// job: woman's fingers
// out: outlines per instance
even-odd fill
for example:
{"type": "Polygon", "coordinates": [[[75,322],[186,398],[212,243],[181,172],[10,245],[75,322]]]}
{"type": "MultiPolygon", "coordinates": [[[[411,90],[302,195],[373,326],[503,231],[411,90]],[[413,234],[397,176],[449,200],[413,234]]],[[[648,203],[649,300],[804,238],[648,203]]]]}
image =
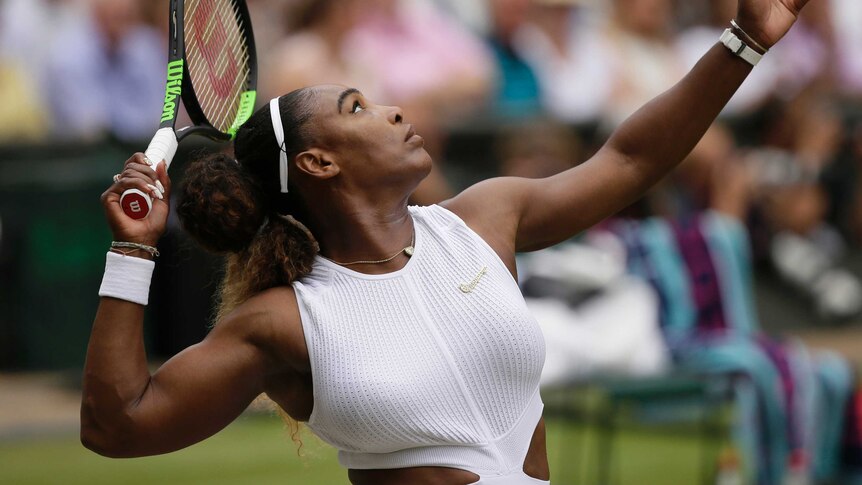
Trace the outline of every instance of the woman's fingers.
{"type": "Polygon", "coordinates": [[[151,161],[142,153],[139,152],[134,154],[125,162],[125,167],[131,164],[144,165],[152,168],[154,162],[151,161]]]}
{"type": "Polygon", "coordinates": [[[157,182],[157,187],[161,182],[161,187],[162,191],[167,198],[170,194],[171,188],[171,182],[167,172],[167,167],[164,163],[160,163],[156,166],[157,182]]]}
{"type": "Polygon", "coordinates": [[[155,216],[161,219],[167,219],[167,214],[169,210],[169,201],[171,184],[167,173],[167,169],[164,163],[159,163],[156,167],[156,171],[158,179],[156,182],[162,190],[161,192],[164,198],[154,203],[153,210],[150,217],[155,216]]]}
{"type": "Polygon", "coordinates": [[[107,202],[106,198],[109,193],[120,194],[130,189],[137,189],[158,200],[165,200],[168,196],[168,192],[171,184],[167,173],[167,169],[164,163],[158,163],[152,166],[143,153],[136,153],[125,162],[123,171],[115,176],[113,183],[103,196],[103,202],[107,202]]]}
{"type": "MultiPolygon", "coordinates": [[[[146,174],[143,174],[139,172],[133,172],[127,173],[125,172],[120,175],[119,180],[120,183],[125,180],[142,180],[147,184],[152,186],[153,190],[159,191],[159,195],[164,195],[164,191],[159,186],[157,179],[146,174]]],[[[157,196],[157,198],[163,198],[158,196],[157,196]]]]}
{"type": "Polygon", "coordinates": [[[165,197],[164,193],[156,186],[153,179],[138,173],[127,174],[123,173],[120,177],[118,181],[112,185],[109,191],[117,194],[121,194],[130,189],[137,189],[144,193],[149,195],[155,199],[163,200],[165,197]]]}
{"type": "Polygon", "coordinates": [[[164,160],[151,160],[142,153],[137,153],[126,162],[127,166],[132,165],[138,166],[142,164],[145,165],[151,169],[154,182],[161,192],[165,193],[165,188],[162,181],[159,180],[155,173],[158,167],[165,165],[164,160]]]}
{"type": "Polygon", "coordinates": [[[156,169],[162,166],[162,179],[167,181],[167,174],[163,163],[160,163],[154,167],[150,165],[150,161],[141,153],[137,153],[130,158],[125,163],[123,171],[115,176],[115,182],[109,190],[117,193],[121,193],[130,188],[135,188],[150,195],[155,199],[164,200],[166,191],[164,187],[164,183],[157,174],[156,169]]]}
{"type": "Polygon", "coordinates": [[[132,242],[139,242],[150,245],[154,245],[165,230],[169,207],[165,187],[171,186],[164,163],[153,166],[148,163],[143,154],[137,153],[126,161],[122,171],[114,176],[114,181],[101,197],[101,201],[110,227],[115,239],[132,242]],[[125,214],[120,203],[121,195],[129,189],[136,189],[148,195],[153,199],[152,209],[147,218],[141,219],[132,219],[125,214]]]}

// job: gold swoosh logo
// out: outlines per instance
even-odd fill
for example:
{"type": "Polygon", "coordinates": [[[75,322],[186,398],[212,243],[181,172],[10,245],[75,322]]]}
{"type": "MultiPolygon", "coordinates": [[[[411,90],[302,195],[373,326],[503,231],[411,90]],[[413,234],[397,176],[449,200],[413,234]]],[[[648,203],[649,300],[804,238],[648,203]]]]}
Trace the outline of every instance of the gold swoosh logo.
{"type": "Polygon", "coordinates": [[[460,291],[465,294],[470,293],[474,290],[484,275],[487,273],[488,269],[487,267],[483,267],[481,270],[471,282],[464,284],[459,285],[460,291]]]}

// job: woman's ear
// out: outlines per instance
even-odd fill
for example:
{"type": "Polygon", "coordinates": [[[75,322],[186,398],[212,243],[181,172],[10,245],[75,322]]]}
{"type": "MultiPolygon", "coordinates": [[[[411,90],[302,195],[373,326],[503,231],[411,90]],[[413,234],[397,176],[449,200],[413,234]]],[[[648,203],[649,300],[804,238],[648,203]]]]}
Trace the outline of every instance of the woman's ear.
{"type": "Polygon", "coordinates": [[[328,179],[340,173],[340,168],[328,152],[320,149],[311,149],[300,153],[295,158],[295,164],[298,169],[308,175],[320,179],[328,179]]]}

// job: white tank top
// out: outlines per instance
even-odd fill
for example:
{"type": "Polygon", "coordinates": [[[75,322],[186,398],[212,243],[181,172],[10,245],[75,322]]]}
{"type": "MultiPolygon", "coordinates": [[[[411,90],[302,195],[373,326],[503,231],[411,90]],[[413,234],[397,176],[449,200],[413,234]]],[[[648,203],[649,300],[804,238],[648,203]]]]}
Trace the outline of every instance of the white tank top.
{"type": "Polygon", "coordinates": [[[440,206],[409,208],[415,227],[415,253],[401,270],[381,275],[365,275],[318,257],[311,274],[294,283],[311,364],[314,406],[307,425],[322,439],[339,450],[339,462],[346,468],[369,469],[438,466],[466,469],[484,477],[520,473],[543,407],[537,387],[545,356],[544,339],[534,318],[530,315],[516,282],[496,253],[458,217],[440,206]]]}

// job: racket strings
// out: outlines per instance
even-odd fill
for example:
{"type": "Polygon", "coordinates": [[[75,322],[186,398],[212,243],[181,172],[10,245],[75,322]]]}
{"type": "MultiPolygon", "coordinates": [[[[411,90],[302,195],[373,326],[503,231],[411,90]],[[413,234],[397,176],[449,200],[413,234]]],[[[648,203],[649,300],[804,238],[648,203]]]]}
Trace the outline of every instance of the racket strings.
{"type": "MultiPolygon", "coordinates": [[[[230,98],[219,106],[219,110],[216,114],[216,119],[222,120],[228,127],[232,124],[239,105],[240,97],[246,85],[247,79],[247,75],[241,77],[237,76],[233,77],[235,80],[232,86],[220,86],[215,90],[221,93],[230,93],[230,98]],[[230,109],[235,106],[237,109],[230,109]]],[[[239,65],[247,66],[249,61],[249,56],[243,40],[244,31],[241,29],[234,34],[227,45],[234,57],[232,58],[226,55],[222,55],[219,62],[216,66],[216,72],[223,73],[228,67],[229,59],[234,59],[239,58],[239,65]]],[[[239,18],[237,17],[235,22],[239,23],[239,18]]],[[[212,85],[209,90],[214,90],[212,85]]]]}
{"type": "Polygon", "coordinates": [[[247,33],[244,28],[239,11],[235,2],[230,0],[192,0],[186,2],[186,21],[185,25],[186,55],[191,81],[203,113],[209,123],[220,131],[225,132],[231,127],[238,113],[242,94],[247,88],[250,75],[250,56],[246,39],[247,33]]]}
{"type": "MultiPolygon", "coordinates": [[[[236,57],[239,56],[240,63],[247,63],[247,55],[241,51],[242,43],[241,30],[237,29],[226,31],[223,27],[225,21],[224,17],[225,9],[218,12],[213,11],[214,4],[211,2],[195,5],[201,7],[200,18],[211,18],[215,15],[221,14],[217,21],[210,21],[205,23],[206,29],[201,37],[206,46],[219,48],[213,48],[197,50],[201,55],[209,68],[208,81],[201,97],[203,101],[209,108],[207,115],[214,125],[226,126],[231,124],[232,116],[235,112],[231,108],[237,105],[244,83],[243,77],[237,76],[237,68],[236,57]]],[[[233,22],[239,21],[234,17],[233,22]]]]}

